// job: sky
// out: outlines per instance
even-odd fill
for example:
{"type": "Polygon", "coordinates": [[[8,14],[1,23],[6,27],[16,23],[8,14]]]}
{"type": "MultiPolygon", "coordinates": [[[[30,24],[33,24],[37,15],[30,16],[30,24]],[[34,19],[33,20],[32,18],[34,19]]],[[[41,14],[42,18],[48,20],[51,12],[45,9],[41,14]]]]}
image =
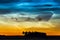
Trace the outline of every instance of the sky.
{"type": "MultiPolygon", "coordinates": [[[[40,23],[39,21],[38,23],[35,23],[34,22],[33,23],[31,22],[30,24],[29,22],[25,23],[23,22],[23,23],[16,23],[16,22],[11,22],[11,21],[9,21],[10,19],[9,20],[4,18],[4,19],[2,18],[0,19],[0,23],[1,25],[0,25],[0,32],[1,34],[4,34],[4,33],[7,35],[8,33],[9,35],[12,34],[12,35],[15,34],[16,35],[16,34],[21,34],[19,32],[27,29],[24,29],[24,27],[26,27],[26,26],[29,27],[30,26],[31,27],[32,26],[33,27],[34,26],[34,27],[37,27],[38,24],[38,27],[51,27],[51,26],[57,27],[58,29],[59,27],[56,26],[60,26],[60,23],[57,23],[60,22],[59,20],[60,20],[60,0],[0,0],[0,16],[4,15],[7,16],[8,18],[9,16],[18,17],[18,15],[25,14],[25,17],[26,15],[29,15],[30,17],[35,17],[35,15],[39,15],[41,17],[45,19],[52,18],[52,19],[57,19],[57,20],[54,20],[52,22],[43,22],[43,23],[42,22],[40,23]],[[53,10],[53,8],[57,8],[57,9],[53,10]],[[51,7],[52,9],[50,10],[51,7]],[[46,9],[45,11],[44,9],[46,9]],[[49,11],[47,9],[49,9],[49,11]],[[3,19],[2,21],[1,19],[3,19]],[[23,28],[21,29],[21,27],[23,28]],[[59,10],[56,10],[59,9],[59,10]],[[34,15],[34,16],[31,16],[34,15]],[[43,9],[41,10],[41,9],[43,9]],[[58,20],[58,22],[57,21],[58,20]],[[46,23],[48,23],[46,24],[46,23]],[[52,23],[54,23],[52,24],[52,23]],[[53,24],[55,24],[53,25],[53,24]],[[44,10],[44,11],[43,10],[44,10]],[[53,11],[52,10],[53,10],[53,11]],[[41,24],[42,23],[42,24],[41,24]],[[35,24],[36,24],[36,25],[35,24]],[[17,29],[18,28],[18,29],[17,29]],[[8,31],[7,31],[8,30],[8,31]]],[[[47,33],[52,34],[53,33],[54,34],[54,33],[57,34],[58,33],[60,35],[60,31],[57,31],[52,29],[53,31],[49,30],[49,29],[43,30],[43,29],[39,29],[39,31],[44,31],[47,32],[47,33]]],[[[36,28],[34,29],[38,31],[36,28]]],[[[34,30],[33,28],[31,29],[34,30]]],[[[27,30],[28,31],[28,29],[27,30]]],[[[29,30],[31,30],[29,29],[29,30]]],[[[51,21],[51,20],[50,21],[51,21]]]]}
{"type": "MultiPolygon", "coordinates": [[[[35,14],[35,15],[37,14],[37,15],[44,16],[46,14],[50,15],[50,14],[53,14],[51,16],[55,18],[60,18],[59,14],[60,14],[60,10],[57,10],[57,11],[51,11],[52,9],[49,11],[47,10],[47,12],[45,12],[46,10],[44,11],[42,10],[41,12],[40,9],[45,9],[45,8],[49,8],[50,9],[50,8],[54,8],[54,7],[60,9],[59,7],[60,7],[59,4],[60,1],[59,0],[2,0],[0,1],[0,14],[4,14],[5,15],[5,14],[14,14],[15,13],[15,14],[21,14],[21,12],[23,13],[24,12],[24,14],[28,14],[29,16],[31,13],[32,15],[35,14]],[[50,6],[44,6],[44,5],[50,5],[50,6]],[[37,10],[38,12],[36,12],[37,10]],[[55,6],[58,6],[58,7],[55,6]],[[52,6],[51,6],[52,5],[52,6]],[[42,14],[42,15],[41,15],[42,14]]],[[[47,16],[47,15],[46,15],[47,16]]],[[[46,17],[45,17],[46,18],[46,17]]]]}
{"type": "Polygon", "coordinates": [[[59,0],[1,0],[0,3],[0,9],[7,9],[14,8],[18,8],[27,6],[31,5],[30,6],[34,5],[33,6],[39,5],[43,5],[47,4],[52,5],[60,5],[59,2],[59,0]],[[30,1],[31,1],[31,2],[30,3],[30,1]]]}

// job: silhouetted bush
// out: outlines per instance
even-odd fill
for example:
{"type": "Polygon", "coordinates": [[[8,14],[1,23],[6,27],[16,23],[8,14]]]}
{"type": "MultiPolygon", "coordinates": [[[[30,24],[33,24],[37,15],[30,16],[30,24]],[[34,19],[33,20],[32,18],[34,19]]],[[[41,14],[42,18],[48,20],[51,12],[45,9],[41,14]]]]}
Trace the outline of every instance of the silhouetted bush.
{"type": "Polygon", "coordinates": [[[22,33],[26,35],[23,35],[28,38],[35,38],[33,37],[40,38],[45,38],[46,37],[46,33],[38,32],[24,32],[22,33]]]}

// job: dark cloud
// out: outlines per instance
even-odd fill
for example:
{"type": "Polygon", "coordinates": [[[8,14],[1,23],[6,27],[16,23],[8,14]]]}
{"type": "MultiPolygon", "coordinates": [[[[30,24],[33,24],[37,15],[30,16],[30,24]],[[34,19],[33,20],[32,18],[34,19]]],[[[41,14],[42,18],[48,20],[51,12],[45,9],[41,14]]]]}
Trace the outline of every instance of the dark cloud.
{"type": "Polygon", "coordinates": [[[7,3],[19,2],[21,0],[0,0],[0,4],[7,3]]]}
{"type": "Polygon", "coordinates": [[[13,12],[20,12],[20,10],[16,10],[4,9],[0,9],[0,14],[9,14],[13,12]]]}

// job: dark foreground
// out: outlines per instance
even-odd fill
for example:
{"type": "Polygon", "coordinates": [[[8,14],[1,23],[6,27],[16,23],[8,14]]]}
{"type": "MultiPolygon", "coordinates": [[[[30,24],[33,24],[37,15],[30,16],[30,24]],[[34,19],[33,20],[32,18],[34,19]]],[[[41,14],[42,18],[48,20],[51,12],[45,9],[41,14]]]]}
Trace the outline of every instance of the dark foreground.
{"type": "Polygon", "coordinates": [[[33,33],[29,32],[24,32],[25,35],[23,36],[6,36],[2,35],[4,36],[0,35],[0,40],[60,40],[60,36],[48,36],[44,33],[32,32],[33,33]]]}

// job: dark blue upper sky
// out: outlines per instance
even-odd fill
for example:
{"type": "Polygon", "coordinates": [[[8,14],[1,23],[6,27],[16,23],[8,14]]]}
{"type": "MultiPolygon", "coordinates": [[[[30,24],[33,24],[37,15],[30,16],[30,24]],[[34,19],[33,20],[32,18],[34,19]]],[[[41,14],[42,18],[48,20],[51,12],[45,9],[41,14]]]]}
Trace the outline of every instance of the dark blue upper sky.
{"type": "MultiPolygon", "coordinates": [[[[59,5],[60,2],[59,0],[0,0],[0,7],[2,3],[2,5],[8,5],[8,6],[10,5],[11,7],[13,3],[13,5],[20,4],[20,3],[24,3],[25,2],[25,3],[30,3],[31,1],[32,3],[40,3],[40,6],[41,4],[54,4],[55,6],[56,4],[59,5]],[[8,5],[8,4],[10,4],[8,5]]],[[[24,5],[25,5],[25,4],[24,5]]]]}
{"type": "MultiPolygon", "coordinates": [[[[17,13],[20,12],[23,9],[25,11],[25,10],[37,10],[37,11],[41,9],[41,6],[44,9],[44,8],[48,8],[48,7],[52,8],[51,7],[59,6],[60,9],[60,0],[0,0],[0,14],[5,14],[8,13],[8,14],[13,12],[17,12],[17,13]],[[15,9],[15,10],[12,10],[12,9],[15,9]],[[17,10],[20,9],[20,10],[17,10]],[[46,5],[48,5],[46,6],[46,5]],[[49,6],[47,7],[47,6],[49,6]],[[36,7],[38,7],[36,8],[36,7]],[[44,5],[45,5],[45,6],[44,5]],[[37,9],[38,8],[38,9],[37,9]],[[10,9],[10,10],[9,10],[10,9]]],[[[47,12],[47,14],[49,14],[50,15],[52,13],[52,14],[60,14],[60,11],[53,11],[53,12],[50,12],[49,13],[47,12]]],[[[41,11],[39,11],[39,14],[43,14],[46,13],[46,12],[41,12],[41,11]]],[[[38,12],[33,14],[37,14],[38,12]]],[[[31,12],[29,12],[31,14],[31,12]]],[[[15,16],[13,15],[13,16],[15,16]]],[[[43,15],[42,16],[43,16],[43,15]]]]}
{"type": "Polygon", "coordinates": [[[7,3],[18,2],[59,2],[60,0],[0,0],[0,3],[7,3]]]}
{"type": "MultiPolygon", "coordinates": [[[[36,8],[37,6],[41,7],[41,5],[47,5],[46,4],[54,6],[55,5],[60,5],[59,1],[60,3],[60,0],[0,0],[0,13],[6,13],[6,12],[8,13],[13,10],[3,10],[6,9],[22,9],[20,10],[24,9],[22,10],[30,9],[34,9],[34,10],[38,8],[36,8]],[[28,7],[27,8],[27,6],[28,6],[28,7]],[[30,7],[29,8],[29,6],[30,6],[30,7]]],[[[44,7],[46,6],[42,6],[44,7]]],[[[38,9],[39,11],[39,8],[38,9]]]]}

